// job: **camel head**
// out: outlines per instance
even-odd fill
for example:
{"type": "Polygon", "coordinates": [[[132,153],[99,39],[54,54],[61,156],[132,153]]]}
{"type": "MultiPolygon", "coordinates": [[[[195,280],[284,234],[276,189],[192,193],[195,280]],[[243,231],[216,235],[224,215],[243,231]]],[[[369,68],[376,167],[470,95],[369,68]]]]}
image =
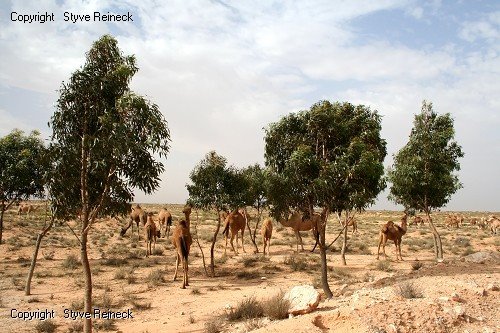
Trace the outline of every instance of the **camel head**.
{"type": "Polygon", "coordinates": [[[185,206],[182,211],[185,214],[190,215],[192,210],[192,206],[188,204],[188,205],[185,206]]]}

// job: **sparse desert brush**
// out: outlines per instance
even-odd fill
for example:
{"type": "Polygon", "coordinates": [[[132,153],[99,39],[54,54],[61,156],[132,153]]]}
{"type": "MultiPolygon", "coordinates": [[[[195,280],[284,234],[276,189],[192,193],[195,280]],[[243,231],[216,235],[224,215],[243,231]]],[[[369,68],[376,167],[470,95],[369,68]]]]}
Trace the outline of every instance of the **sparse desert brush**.
{"type": "Polygon", "coordinates": [[[230,321],[238,321],[262,317],[264,314],[263,306],[253,297],[248,297],[250,298],[245,299],[240,302],[232,309],[227,313],[227,319],[230,321]]]}
{"type": "Polygon", "coordinates": [[[259,273],[255,271],[243,270],[236,273],[236,277],[240,279],[254,279],[259,277],[260,275],[259,273]]]}
{"type": "Polygon", "coordinates": [[[76,301],[72,301],[70,305],[70,309],[74,311],[79,311],[83,310],[84,306],[84,301],[82,300],[74,300],[76,301]]]}
{"type": "Polygon", "coordinates": [[[194,288],[191,290],[191,294],[194,295],[200,295],[201,293],[200,289],[198,288],[194,288]]]}
{"type": "Polygon", "coordinates": [[[417,261],[412,262],[411,266],[412,270],[416,271],[417,270],[418,270],[424,266],[423,263],[417,260],[417,261]]]}
{"type": "Polygon", "coordinates": [[[33,303],[40,302],[40,299],[37,297],[32,297],[28,299],[27,302],[29,303],[33,303]]]}
{"type": "Polygon", "coordinates": [[[293,256],[286,256],[284,260],[284,264],[289,266],[295,271],[304,271],[308,268],[308,264],[306,260],[306,259],[301,256],[295,255],[291,255],[293,256]]]}
{"type": "Polygon", "coordinates": [[[79,321],[72,321],[69,326],[67,332],[70,333],[76,333],[83,332],[83,322],[79,321]]]}
{"type": "Polygon", "coordinates": [[[470,241],[470,239],[465,237],[458,237],[454,240],[454,244],[461,247],[467,247],[471,246],[470,241]]]}
{"type": "Polygon", "coordinates": [[[216,317],[209,321],[205,323],[204,328],[204,332],[207,333],[222,333],[224,330],[224,319],[220,316],[216,316],[216,317]]]}
{"type": "Polygon", "coordinates": [[[147,283],[149,287],[156,286],[160,285],[160,284],[165,282],[165,280],[163,276],[164,273],[163,270],[159,269],[155,269],[151,271],[150,271],[145,280],[147,283]]]}
{"type": "Polygon", "coordinates": [[[382,261],[378,261],[376,265],[376,269],[382,271],[387,272],[391,272],[392,270],[392,268],[390,262],[387,260],[380,260],[382,261]]]}
{"type": "Polygon", "coordinates": [[[115,320],[113,319],[105,319],[103,320],[94,320],[93,323],[93,328],[97,331],[107,331],[116,330],[115,320]]]}
{"type": "Polygon", "coordinates": [[[53,260],[54,258],[55,252],[53,251],[48,251],[50,252],[43,253],[43,258],[46,260],[53,260]]]}
{"type": "Polygon", "coordinates": [[[244,267],[251,267],[255,266],[256,263],[261,262],[269,262],[270,260],[270,258],[269,257],[259,256],[245,256],[239,261],[242,262],[244,267]]]}
{"type": "Polygon", "coordinates": [[[158,256],[163,254],[163,249],[159,247],[157,249],[156,247],[153,251],[153,255],[158,255],[158,256]]]}
{"type": "Polygon", "coordinates": [[[35,326],[35,328],[36,332],[43,333],[51,333],[56,331],[57,325],[50,319],[45,319],[47,320],[39,321],[35,326]]]}
{"type": "Polygon", "coordinates": [[[423,296],[422,291],[411,282],[405,282],[395,286],[394,290],[396,294],[397,295],[407,299],[420,298],[424,297],[423,296]]]}
{"type": "Polygon", "coordinates": [[[281,291],[272,297],[262,300],[262,306],[265,316],[271,319],[279,320],[288,318],[288,311],[290,308],[290,301],[284,298],[285,292],[281,291]]]}
{"type": "Polygon", "coordinates": [[[73,270],[79,267],[80,266],[80,262],[78,258],[73,254],[71,254],[67,256],[62,263],[62,266],[67,269],[71,269],[73,270]]]}
{"type": "Polygon", "coordinates": [[[473,247],[471,246],[467,246],[469,247],[466,247],[462,253],[462,256],[465,256],[475,253],[475,251],[473,247]]]}

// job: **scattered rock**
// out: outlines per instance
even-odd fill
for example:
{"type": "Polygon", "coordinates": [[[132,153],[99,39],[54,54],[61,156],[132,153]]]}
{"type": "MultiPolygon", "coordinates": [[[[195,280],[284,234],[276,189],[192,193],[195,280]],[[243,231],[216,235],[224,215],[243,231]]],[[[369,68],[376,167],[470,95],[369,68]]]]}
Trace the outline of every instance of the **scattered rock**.
{"type": "Polygon", "coordinates": [[[476,253],[469,255],[465,257],[465,261],[474,263],[478,263],[481,264],[486,262],[487,261],[500,262],[500,254],[496,252],[476,252],[476,253]]]}
{"type": "Polygon", "coordinates": [[[290,301],[290,305],[289,314],[296,315],[304,314],[309,313],[315,310],[319,304],[320,298],[320,294],[315,290],[313,286],[309,285],[303,285],[299,286],[293,287],[290,291],[285,294],[284,299],[288,299],[290,301]]]}
{"type": "Polygon", "coordinates": [[[491,283],[487,286],[486,290],[491,291],[499,291],[499,286],[495,283],[491,283]]]}
{"type": "Polygon", "coordinates": [[[463,301],[463,300],[457,293],[453,293],[451,296],[451,300],[453,300],[453,301],[462,303],[463,301]]]}

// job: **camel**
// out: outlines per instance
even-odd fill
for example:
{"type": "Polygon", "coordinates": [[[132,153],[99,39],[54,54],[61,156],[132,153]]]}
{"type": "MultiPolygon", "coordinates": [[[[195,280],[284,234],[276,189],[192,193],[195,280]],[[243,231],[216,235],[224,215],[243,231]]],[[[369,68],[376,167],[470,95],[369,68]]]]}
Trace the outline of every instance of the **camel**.
{"type": "Polygon", "coordinates": [[[168,238],[170,233],[170,228],[172,224],[172,215],[167,209],[163,208],[159,211],[158,218],[158,220],[160,228],[160,233],[162,229],[164,230],[164,234],[163,235],[168,238]]]}
{"type": "Polygon", "coordinates": [[[147,257],[151,254],[152,254],[151,246],[153,243],[153,249],[155,248],[156,240],[159,235],[160,231],[159,229],[158,231],[155,223],[153,219],[153,214],[149,213],[147,217],[147,221],[145,225],[146,248],[147,252],[146,253],[146,257],[147,257]]]}
{"type": "Polygon", "coordinates": [[[297,253],[298,251],[299,243],[303,252],[304,249],[302,239],[299,231],[307,231],[312,230],[313,235],[317,243],[319,237],[318,228],[319,223],[321,219],[321,215],[314,214],[310,219],[303,220],[301,212],[295,212],[290,215],[288,219],[280,219],[277,221],[283,225],[283,226],[288,227],[293,229],[296,237],[297,243],[297,253]]]}
{"type": "Polygon", "coordinates": [[[461,221],[460,217],[458,215],[448,214],[446,217],[444,222],[446,227],[448,228],[449,227],[456,226],[454,227],[459,228],[461,221]]]}
{"type": "Polygon", "coordinates": [[[183,211],[187,219],[184,219],[178,222],[172,233],[172,242],[176,250],[176,267],[173,279],[174,282],[177,276],[179,264],[180,260],[182,262],[183,272],[184,273],[183,280],[182,289],[189,285],[188,276],[188,258],[190,247],[192,243],[192,239],[190,231],[190,223],[189,216],[191,212],[191,206],[186,206],[183,211]]]}
{"type": "Polygon", "coordinates": [[[132,226],[132,231],[133,229],[133,222],[136,222],[137,227],[138,237],[140,240],[139,228],[139,224],[145,225],[147,219],[147,215],[145,211],[138,204],[136,205],[131,207],[131,212],[129,216],[129,221],[126,227],[121,229],[120,236],[124,236],[127,230],[132,226]]]}
{"type": "Polygon", "coordinates": [[[423,218],[419,216],[415,216],[411,222],[408,224],[411,225],[423,226],[425,224],[424,220],[425,222],[424,218],[423,218]]]}
{"type": "Polygon", "coordinates": [[[353,228],[352,232],[353,234],[357,232],[358,231],[357,222],[354,218],[354,217],[351,216],[348,221],[347,226],[352,226],[353,228]]]}
{"type": "Polygon", "coordinates": [[[35,208],[32,204],[26,203],[21,203],[18,208],[18,211],[17,215],[22,215],[22,213],[26,213],[26,214],[29,218],[30,213],[33,212],[34,212],[35,208]]]}
{"type": "Polygon", "coordinates": [[[490,229],[493,234],[497,234],[497,229],[499,229],[500,227],[500,220],[495,216],[491,216],[485,221],[490,224],[490,229]]]}
{"type": "Polygon", "coordinates": [[[377,261],[379,258],[380,251],[380,247],[382,244],[383,253],[385,258],[387,258],[385,251],[385,247],[387,240],[393,240],[395,244],[396,248],[396,260],[400,259],[403,260],[401,253],[401,244],[402,236],[406,233],[407,229],[407,214],[405,213],[401,220],[401,226],[396,225],[393,221],[389,221],[382,226],[379,235],[379,241],[377,253],[377,261]]]}
{"type": "Polygon", "coordinates": [[[268,218],[263,221],[263,223],[261,229],[261,233],[263,240],[263,253],[265,257],[266,251],[266,245],[268,250],[268,255],[270,255],[270,241],[272,236],[273,226],[272,219],[268,218]]]}
{"type": "Polygon", "coordinates": [[[231,237],[230,242],[233,252],[238,253],[238,233],[241,229],[241,240],[243,252],[247,253],[244,248],[244,233],[246,225],[246,221],[245,217],[246,213],[245,211],[243,215],[239,210],[235,210],[226,217],[225,222],[225,226],[223,232],[222,232],[225,236],[226,241],[225,250],[226,254],[229,231],[231,232],[231,237]],[[236,251],[234,247],[233,241],[236,236],[236,251]]]}

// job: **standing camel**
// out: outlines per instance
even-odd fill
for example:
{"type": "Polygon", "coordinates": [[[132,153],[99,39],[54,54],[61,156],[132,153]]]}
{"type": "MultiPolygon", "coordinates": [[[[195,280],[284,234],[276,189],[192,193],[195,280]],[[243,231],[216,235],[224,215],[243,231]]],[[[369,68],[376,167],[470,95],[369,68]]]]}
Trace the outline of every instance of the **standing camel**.
{"type": "Polygon", "coordinates": [[[270,255],[270,241],[272,236],[273,226],[271,218],[268,218],[264,220],[261,228],[261,232],[263,240],[263,253],[265,257],[266,251],[266,245],[268,250],[268,255],[270,255]]]}
{"type": "Polygon", "coordinates": [[[385,247],[387,240],[393,240],[395,244],[396,248],[396,260],[403,259],[401,253],[401,246],[402,236],[406,233],[407,229],[407,214],[405,213],[401,220],[402,222],[400,227],[392,221],[385,223],[381,228],[379,235],[379,241],[377,253],[377,261],[379,258],[380,251],[380,247],[382,244],[383,253],[385,258],[387,258],[385,251],[385,247]]]}
{"type": "Polygon", "coordinates": [[[153,250],[155,247],[156,242],[158,235],[159,237],[160,230],[157,230],[156,225],[153,219],[153,213],[149,213],[147,217],[147,221],[145,225],[146,251],[147,249],[146,256],[147,257],[152,254],[152,250],[151,247],[153,244],[153,250]]]}
{"type": "Polygon", "coordinates": [[[321,216],[316,214],[312,215],[309,219],[303,220],[301,212],[295,212],[287,219],[280,219],[278,220],[283,226],[288,227],[293,229],[296,237],[297,243],[297,253],[298,249],[299,243],[303,252],[304,250],[303,243],[301,238],[300,231],[307,231],[312,230],[313,235],[316,241],[318,240],[318,226],[321,220],[321,216]]]}
{"type": "Polygon", "coordinates": [[[182,262],[183,272],[183,280],[182,289],[189,285],[188,276],[188,257],[190,249],[192,242],[192,237],[190,231],[190,221],[191,207],[187,205],[183,210],[186,219],[179,221],[173,231],[172,236],[172,244],[174,245],[176,252],[176,266],[174,275],[173,279],[175,282],[178,272],[179,262],[182,262]]]}
{"type": "Polygon", "coordinates": [[[227,243],[229,234],[229,230],[231,233],[231,237],[230,241],[232,249],[237,255],[238,251],[238,233],[241,229],[241,240],[243,252],[247,253],[244,248],[244,233],[246,225],[246,220],[244,215],[238,210],[235,210],[229,214],[226,218],[225,223],[225,227],[223,231],[226,241],[225,250],[225,254],[227,249],[227,243]],[[234,247],[233,241],[236,236],[236,251],[234,247]]]}
{"type": "Polygon", "coordinates": [[[137,204],[137,205],[131,207],[131,212],[129,216],[129,221],[126,227],[122,228],[122,229],[119,235],[124,236],[127,230],[132,226],[132,232],[133,230],[133,222],[136,222],[137,228],[138,237],[140,240],[139,228],[139,224],[145,225],[147,219],[147,215],[145,211],[137,204]]]}
{"type": "Polygon", "coordinates": [[[160,228],[160,233],[163,228],[164,231],[164,237],[168,238],[170,233],[170,228],[172,224],[172,215],[167,209],[163,208],[159,211],[158,218],[158,220],[160,228]]]}

